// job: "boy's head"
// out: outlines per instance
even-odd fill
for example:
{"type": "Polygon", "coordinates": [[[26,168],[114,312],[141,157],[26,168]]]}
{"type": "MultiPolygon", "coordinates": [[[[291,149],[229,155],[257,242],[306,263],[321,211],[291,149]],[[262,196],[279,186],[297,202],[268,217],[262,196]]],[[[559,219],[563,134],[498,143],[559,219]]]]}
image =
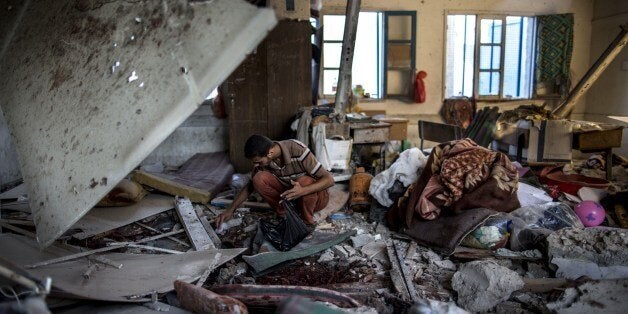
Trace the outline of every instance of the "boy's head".
{"type": "Polygon", "coordinates": [[[265,166],[270,161],[269,157],[269,152],[273,145],[273,141],[266,137],[258,134],[254,134],[249,137],[246,142],[244,148],[244,153],[246,158],[252,160],[256,164],[260,164],[265,166]]]}

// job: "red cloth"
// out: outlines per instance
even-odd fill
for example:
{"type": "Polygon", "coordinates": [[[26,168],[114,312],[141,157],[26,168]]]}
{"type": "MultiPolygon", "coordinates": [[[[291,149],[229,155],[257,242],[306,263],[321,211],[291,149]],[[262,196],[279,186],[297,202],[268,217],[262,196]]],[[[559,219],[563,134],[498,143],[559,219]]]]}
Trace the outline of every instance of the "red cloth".
{"type": "Polygon", "coordinates": [[[427,76],[427,73],[423,71],[419,71],[416,76],[415,80],[414,89],[414,99],[416,103],[424,103],[426,99],[426,94],[425,87],[423,79],[427,76]]]}
{"type": "MultiPolygon", "coordinates": [[[[255,189],[270,205],[277,213],[280,217],[286,217],[285,209],[278,203],[281,199],[281,194],[290,188],[284,186],[274,175],[267,171],[258,171],[253,178],[253,185],[255,189]]],[[[329,198],[327,190],[325,190],[306,195],[298,199],[297,203],[301,211],[301,215],[304,221],[309,224],[314,224],[313,214],[322,209],[327,205],[329,198]]],[[[312,184],[317,181],[309,176],[302,176],[294,180],[302,186],[307,186],[312,184]]]]}

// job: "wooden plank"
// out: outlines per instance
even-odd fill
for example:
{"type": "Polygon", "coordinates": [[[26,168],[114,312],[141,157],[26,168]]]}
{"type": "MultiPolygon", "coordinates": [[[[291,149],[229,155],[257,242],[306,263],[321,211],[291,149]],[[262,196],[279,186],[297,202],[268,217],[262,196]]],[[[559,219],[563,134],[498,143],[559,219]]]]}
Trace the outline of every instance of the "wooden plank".
{"type": "Polygon", "coordinates": [[[197,251],[215,247],[210,237],[195,211],[189,199],[185,198],[177,198],[175,201],[175,207],[178,215],[195,250],[197,251]]]}
{"type": "Polygon", "coordinates": [[[389,271],[392,283],[396,291],[401,294],[403,300],[411,300],[411,296],[407,286],[406,286],[404,277],[400,268],[398,261],[398,257],[392,243],[393,239],[387,241],[386,245],[391,267],[390,271],[389,271]]]}
{"type": "Polygon", "coordinates": [[[215,232],[207,218],[207,217],[204,216],[200,218],[200,220],[202,224],[212,241],[214,245],[214,247],[219,248],[222,246],[222,242],[218,236],[215,232]]]}
{"type": "Polygon", "coordinates": [[[573,137],[573,148],[583,151],[590,151],[601,150],[613,147],[621,147],[623,128],[618,128],[620,129],[585,132],[574,132],[573,137]]]}
{"type": "MultiPolygon", "coordinates": [[[[402,251],[398,242],[399,241],[392,240],[393,247],[395,251],[395,254],[397,258],[397,263],[399,264],[399,268],[411,300],[418,303],[419,299],[415,289],[413,282],[413,278],[414,274],[409,271],[405,263],[405,259],[406,255],[402,256],[402,251]]],[[[391,261],[392,264],[396,262],[391,261]]]]}
{"type": "Polygon", "coordinates": [[[131,179],[136,182],[145,185],[174,196],[183,196],[194,202],[205,203],[209,202],[210,198],[210,192],[178,183],[140,170],[134,171],[131,179]]]}

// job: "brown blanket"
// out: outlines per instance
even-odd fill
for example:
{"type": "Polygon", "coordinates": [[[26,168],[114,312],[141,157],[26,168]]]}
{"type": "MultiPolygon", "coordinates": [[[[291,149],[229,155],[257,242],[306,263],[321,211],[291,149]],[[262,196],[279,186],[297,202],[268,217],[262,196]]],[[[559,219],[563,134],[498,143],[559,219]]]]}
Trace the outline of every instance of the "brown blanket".
{"type": "Polygon", "coordinates": [[[497,214],[495,211],[484,208],[476,208],[461,212],[460,214],[449,216],[440,216],[434,220],[416,221],[411,228],[402,230],[402,232],[412,237],[418,244],[432,248],[434,250],[446,255],[451,255],[464,238],[467,235],[485,222],[488,218],[497,214]]]}
{"type": "Polygon", "coordinates": [[[504,154],[478,146],[470,138],[441,144],[434,148],[406,206],[406,222],[411,222],[415,214],[426,220],[432,220],[437,218],[443,210],[457,212],[467,209],[476,208],[487,208],[502,212],[509,212],[520,207],[517,197],[517,185],[518,177],[517,170],[504,154]]]}
{"type": "Polygon", "coordinates": [[[391,226],[412,228],[413,224],[419,221],[433,220],[439,217],[444,211],[449,216],[468,209],[479,208],[486,208],[501,212],[509,212],[520,207],[517,197],[518,174],[516,169],[505,155],[479,146],[469,138],[440,144],[434,148],[422,173],[417,182],[410,187],[405,195],[391,211],[388,216],[391,226]]]}

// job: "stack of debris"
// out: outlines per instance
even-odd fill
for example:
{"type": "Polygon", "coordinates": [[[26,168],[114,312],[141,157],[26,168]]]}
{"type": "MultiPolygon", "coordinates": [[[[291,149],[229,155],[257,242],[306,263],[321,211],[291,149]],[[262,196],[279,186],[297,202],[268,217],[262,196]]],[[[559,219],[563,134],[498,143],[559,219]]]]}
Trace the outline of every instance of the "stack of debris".
{"type": "MultiPolygon", "coordinates": [[[[602,201],[600,191],[587,191],[570,196],[541,184],[535,171],[513,164],[520,178],[515,195],[520,207],[504,214],[485,208],[461,208],[458,213],[449,213],[446,203],[435,220],[414,220],[415,227],[390,230],[386,215],[406,204],[422,175],[433,174],[435,170],[423,171],[433,161],[414,149],[403,153],[397,163],[371,181],[373,196],[370,212],[355,212],[349,206],[349,187],[340,183],[330,189],[329,205],[315,215],[316,227],[303,241],[287,251],[278,250],[262,235],[259,222],[275,217],[267,204],[254,193],[221,228],[214,229],[211,222],[225,210],[246,177],[223,165],[217,173],[205,160],[216,156],[196,156],[182,168],[168,174],[136,172],[122,182],[94,208],[52,245],[41,251],[35,239],[34,225],[23,186],[14,187],[1,194],[0,270],[3,277],[3,308],[52,310],[62,313],[87,312],[97,308],[102,311],[149,311],[238,312],[277,311],[283,313],[308,313],[312,311],[376,313],[420,312],[441,313],[492,312],[505,313],[586,311],[595,309],[614,310],[627,307],[624,296],[628,285],[628,232],[613,221],[622,219],[602,215],[602,226],[587,227],[587,217],[597,213],[578,207],[579,197],[595,195],[601,203],[619,207],[625,206],[617,194],[602,201]],[[203,176],[214,181],[210,185],[190,186],[204,180],[203,176]],[[128,303],[122,304],[88,302],[84,300],[128,303]]],[[[621,189],[623,182],[613,181],[621,189]]]]}

